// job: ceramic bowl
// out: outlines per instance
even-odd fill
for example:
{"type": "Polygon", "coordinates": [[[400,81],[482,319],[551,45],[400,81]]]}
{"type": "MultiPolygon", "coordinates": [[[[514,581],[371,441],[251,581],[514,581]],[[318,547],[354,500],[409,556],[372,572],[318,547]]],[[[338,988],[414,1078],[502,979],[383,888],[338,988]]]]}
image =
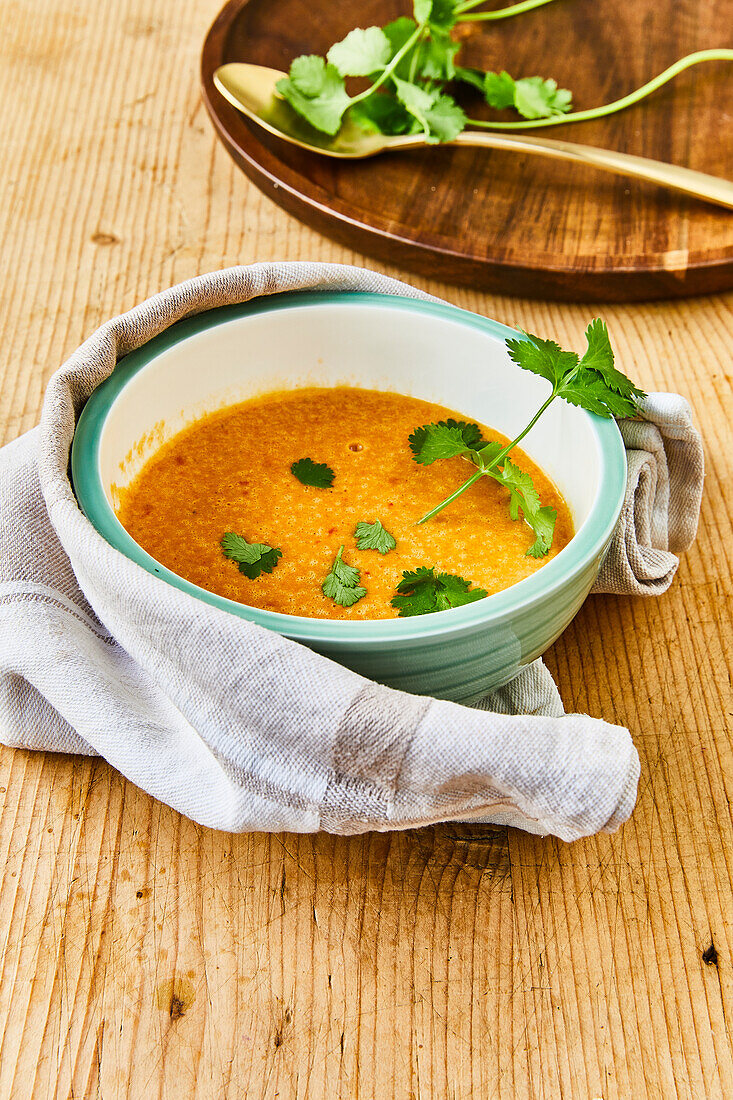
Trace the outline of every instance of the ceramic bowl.
{"type": "Polygon", "coordinates": [[[245,606],[203,590],[161,566],[128,535],[114,515],[115,493],[133,478],[160,443],[203,414],[266,391],[308,385],[351,385],[396,391],[450,407],[511,437],[521,430],[548,394],[548,383],[511,363],[504,341],[520,334],[498,323],[447,305],[384,295],[313,293],[279,295],[238,306],[220,308],[181,322],[124,358],[90,398],[80,418],[72,448],[72,479],[81,509],[105,539],[143,568],[201,600],[298,641],[372,679],[405,691],[470,702],[504,683],[551,645],[576,614],[595,580],[620,513],[626,481],[625,451],[617,425],[557,400],[521,444],[557,485],[571,508],[576,534],[566,548],[528,579],[478,602],[432,615],[399,619],[345,622],[284,615],[245,606]]]}

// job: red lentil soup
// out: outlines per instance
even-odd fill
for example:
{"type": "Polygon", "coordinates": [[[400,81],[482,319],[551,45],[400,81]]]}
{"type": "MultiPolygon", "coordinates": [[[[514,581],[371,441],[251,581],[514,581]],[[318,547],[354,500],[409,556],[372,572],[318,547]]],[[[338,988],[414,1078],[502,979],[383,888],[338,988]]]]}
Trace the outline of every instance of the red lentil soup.
{"type": "MultiPolygon", "coordinates": [[[[552,549],[540,560],[525,555],[535,536],[525,522],[510,519],[507,489],[486,476],[433,519],[417,527],[416,521],[464,482],[472,469],[460,456],[422,467],[413,460],[407,438],[416,427],[449,418],[470,419],[447,408],[405,395],[346,387],[298,389],[266,394],[203,417],[161,446],[127,488],[119,490],[118,518],[132,537],[155,559],[188,581],[236,602],[279,613],[340,620],[384,619],[398,616],[390,602],[403,571],[425,566],[460,576],[490,594],[503,590],[535,572],[565,547],[573,535],[572,517],[559,491],[533,461],[517,447],[511,459],[532,476],[543,505],[552,505],[558,512],[552,549]],[[276,568],[252,581],[224,556],[220,543],[227,531],[283,550],[276,568]],[[349,608],[343,607],[324,595],[321,586],[342,543],[344,561],[359,568],[367,595],[349,608]],[[396,548],[387,554],[357,549],[354,532],[357,522],[378,520],[396,538],[396,548]],[[291,473],[291,464],[304,457],[326,464],[335,472],[332,488],[322,489],[304,485],[291,473]]],[[[480,424],[485,438],[506,442],[504,436],[480,424]]]]}

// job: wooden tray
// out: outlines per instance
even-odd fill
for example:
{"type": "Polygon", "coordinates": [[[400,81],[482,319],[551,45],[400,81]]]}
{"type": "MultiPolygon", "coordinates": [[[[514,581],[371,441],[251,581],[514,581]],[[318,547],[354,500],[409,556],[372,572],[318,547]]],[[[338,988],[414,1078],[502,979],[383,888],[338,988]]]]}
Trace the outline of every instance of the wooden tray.
{"type": "MultiPolygon", "coordinates": [[[[323,53],[354,26],[381,24],[408,10],[410,0],[367,0],[315,5],[313,0],[230,0],[211,27],[202,55],[203,94],[217,133],[236,162],[270,198],[314,228],[348,246],[431,277],[513,295],[561,299],[627,301],[715,292],[733,287],[733,213],[646,184],[576,166],[495,151],[445,148],[387,155],[361,162],[338,162],[292,147],[248,123],[213,87],[212,73],[221,64],[239,59],[287,70],[293,57],[303,53],[323,53]]],[[[616,99],[692,50],[728,45],[731,0],[562,0],[506,22],[472,27],[463,47],[461,62],[523,75],[551,76],[573,91],[576,107],[583,108],[616,99]]],[[[724,105],[731,95],[732,65],[721,62],[697,66],[641,104],[608,119],[553,128],[545,134],[669,161],[721,176],[730,175],[733,149],[724,105]]]]}

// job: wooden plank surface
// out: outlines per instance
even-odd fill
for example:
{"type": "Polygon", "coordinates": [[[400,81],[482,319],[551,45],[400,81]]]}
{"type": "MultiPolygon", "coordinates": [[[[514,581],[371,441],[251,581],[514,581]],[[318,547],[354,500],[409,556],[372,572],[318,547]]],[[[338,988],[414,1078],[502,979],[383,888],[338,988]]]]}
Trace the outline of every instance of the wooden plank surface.
{"type": "MultiPolygon", "coordinates": [[[[638,806],[620,833],[569,845],[501,829],[450,825],[400,834],[348,838],[221,834],[200,828],[143,794],[101,761],[0,750],[0,1097],[167,1098],[532,1098],[728,1097],[733,1095],[733,982],[731,665],[731,299],[711,298],[603,309],[624,367],[648,388],[675,388],[691,400],[707,440],[708,476],[700,536],[669,593],[657,601],[592,597],[548,657],[567,706],[629,725],[643,761],[638,806]]],[[[36,423],[44,386],[56,366],[99,322],[173,282],[232,263],[285,258],[362,261],[293,220],[256,191],[234,167],[212,134],[197,89],[198,54],[217,1],[1,0],[0,89],[3,142],[0,213],[3,265],[0,317],[0,438],[9,441],[36,423]]],[[[491,297],[422,280],[419,284],[464,307],[578,344],[589,308],[491,297]]]]}

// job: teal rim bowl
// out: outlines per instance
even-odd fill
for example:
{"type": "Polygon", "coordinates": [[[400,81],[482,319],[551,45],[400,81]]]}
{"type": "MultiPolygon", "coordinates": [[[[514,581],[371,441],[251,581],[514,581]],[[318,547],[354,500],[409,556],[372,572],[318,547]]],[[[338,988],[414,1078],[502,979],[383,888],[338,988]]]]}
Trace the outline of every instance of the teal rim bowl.
{"type": "MultiPolygon", "coordinates": [[[[240,604],[196,586],[161,565],[132,539],[115,516],[101,473],[100,454],[106,426],[120,397],[142,372],[155,369],[156,361],[176,346],[228,323],[271,315],[273,338],[277,335],[278,318],[287,310],[339,310],[348,306],[378,311],[381,320],[396,312],[395,326],[403,326],[409,318],[444,320],[466,332],[476,331],[502,345],[507,338],[523,338],[521,333],[499,323],[446,304],[387,295],[356,293],[313,292],[275,295],[236,306],[221,307],[174,324],[168,330],[124,357],[88,400],[79,419],[72,444],[71,468],[74,491],[83,513],[107,542],[147,571],[199,600],[324,651],[333,652],[341,645],[357,649],[418,639],[444,638],[479,627],[486,628],[552,597],[553,591],[589,569],[589,563],[596,562],[596,571],[619,517],[626,486],[626,454],[617,424],[577,409],[572,414],[586,419],[598,450],[597,492],[586,517],[567,547],[534,574],[511,587],[471,604],[427,616],[347,622],[280,614],[240,604]]],[[[504,432],[503,426],[475,413],[474,417],[504,432]]],[[[507,370],[528,374],[508,361],[507,370]]],[[[252,392],[282,388],[278,383],[252,392]]],[[[456,397],[455,408],[466,404],[456,397]]],[[[137,441],[130,437],[128,448],[137,441]]]]}

